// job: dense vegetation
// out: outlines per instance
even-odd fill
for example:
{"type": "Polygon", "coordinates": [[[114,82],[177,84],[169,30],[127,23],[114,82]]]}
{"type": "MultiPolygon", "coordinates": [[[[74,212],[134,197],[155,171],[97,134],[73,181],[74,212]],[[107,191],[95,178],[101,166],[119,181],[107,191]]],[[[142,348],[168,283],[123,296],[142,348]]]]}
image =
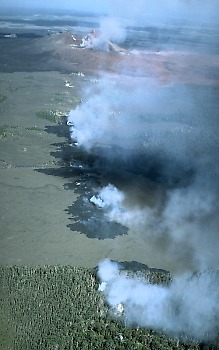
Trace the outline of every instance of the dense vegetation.
{"type": "MultiPolygon", "coordinates": [[[[103,349],[107,350],[120,349],[192,349],[217,349],[217,345],[211,346],[195,343],[183,344],[176,339],[172,339],[162,334],[157,333],[151,330],[137,328],[133,329],[125,327],[123,323],[115,319],[109,311],[102,293],[98,291],[98,283],[95,270],[91,270],[67,266],[21,267],[0,267],[0,310],[1,314],[0,337],[0,349],[4,350],[9,349],[35,350],[54,349],[103,349]]],[[[162,281],[164,277],[161,272],[161,278],[156,277],[160,274],[151,271],[151,284],[158,280],[162,281]]]]}

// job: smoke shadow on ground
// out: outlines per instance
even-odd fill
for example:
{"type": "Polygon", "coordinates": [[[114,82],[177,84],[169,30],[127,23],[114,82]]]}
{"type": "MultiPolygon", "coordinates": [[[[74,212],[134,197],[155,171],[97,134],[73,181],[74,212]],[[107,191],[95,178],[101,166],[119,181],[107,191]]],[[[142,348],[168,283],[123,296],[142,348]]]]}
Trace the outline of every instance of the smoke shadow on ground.
{"type": "Polygon", "coordinates": [[[62,122],[57,125],[46,126],[45,131],[50,134],[54,134],[61,138],[66,137],[66,142],[54,143],[52,145],[55,149],[55,151],[51,151],[50,155],[56,159],[56,163],[59,167],[50,167],[38,169],[35,169],[35,171],[52,176],[58,176],[69,181],[64,184],[64,189],[74,192],[77,196],[77,199],[65,210],[68,214],[70,223],[66,225],[70,230],[74,232],[76,231],[92,239],[113,239],[120,235],[127,234],[127,228],[122,225],[112,221],[107,220],[102,209],[98,208],[94,204],[90,202],[90,198],[97,194],[97,189],[100,188],[100,174],[98,171],[96,157],[90,155],[83,150],[72,143],[70,139],[68,128],[65,121],[65,117],[63,117],[62,122]]]}
{"type": "Polygon", "coordinates": [[[186,186],[192,181],[195,175],[195,171],[192,166],[184,164],[181,161],[170,156],[144,151],[137,151],[130,153],[130,151],[124,148],[117,146],[112,146],[111,150],[107,152],[104,147],[92,150],[91,154],[96,154],[95,166],[102,175],[103,173],[109,184],[113,182],[117,186],[121,185],[122,187],[127,185],[130,186],[139,176],[145,180],[145,182],[152,182],[157,185],[161,185],[166,188],[186,186]],[[169,163],[171,166],[167,167],[169,163]]]}
{"type": "Polygon", "coordinates": [[[51,167],[35,170],[48,175],[56,176],[70,180],[64,184],[64,189],[72,191],[77,195],[77,199],[65,210],[68,214],[70,223],[66,226],[72,231],[76,231],[87,236],[88,238],[99,239],[113,239],[117,237],[128,233],[128,228],[117,222],[110,220],[104,210],[93,204],[90,200],[92,197],[97,195],[101,187],[109,183],[113,183],[119,189],[127,194],[133,203],[139,203],[140,198],[142,207],[146,205],[153,206],[153,202],[154,192],[159,188],[160,202],[165,201],[165,194],[168,188],[185,186],[193,179],[194,171],[190,168],[183,167],[180,163],[174,165],[174,169],[179,169],[172,174],[171,168],[169,172],[165,173],[163,165],[167,160],[159,156],[140,152],[130,153],[122,147],[112,147],[109,151],[108,156],[104,146],[97,147],[93,153],[88,153],[82,148],[78,146],[71,140],[65,116],[63,116],[62,121],[58,124],[44,127],[46,132],[66,139],[66,141],[52,144],[55,150],[50,152],[51,156],[56,159],[56,163],[59,167],[51,167]],[[139,195],[139,191],[147,194],[147,196],[139,195]],[[151,192],[151,196],[147,193],[151,192]]]}

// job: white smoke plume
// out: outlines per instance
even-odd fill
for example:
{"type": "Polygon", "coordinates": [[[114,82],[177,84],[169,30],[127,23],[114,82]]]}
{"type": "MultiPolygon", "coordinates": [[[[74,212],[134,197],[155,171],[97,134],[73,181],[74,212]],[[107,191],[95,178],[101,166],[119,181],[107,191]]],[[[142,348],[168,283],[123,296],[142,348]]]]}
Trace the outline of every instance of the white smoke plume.
{"type": "Polygon", "coordinates": [[[119,267],[116,263],[109,260],[104,260],[99,265],[98,274],[101,282],[106,284],[105,292],[109,305],[115,309],[122,304],[123,316],[126,324],[133,325],[133,324],[180,336],[185,335],[200,340],[210,340],[216,337],[219,318],[219,306],[218,301],[219,297],[218,284],[218,274],[210,270],[197,275],[184,274],[175,278],[168,286],[154,285],[146,282],[136,277],[132,278],[119,272],[119,267]]]}
{"type": "MultiPolygon", "coordinates": [[[[109,17],[100,20],[99,26],[98,30],[94,29],[89,33],[86,37],[82,38],[81,47],[98,50],[101,51],[111,51],[114,44],[114,51],[116,47],[114,43],[120,43],[124,41],[126,34],[125,28],[122,24],[122,22],[115,18],[109,17]]],[[[116,48],[119,49],[119,47],[116,48]]]]}
{"type": "Polygon", "coordinates": [[[111,185],[107,186],[101,190],[95,201],[101,201],[101,207],[104,208],[107,214],[107,218],[128,227],[131,231],[135,233],[136,240],[146,245],[156,254],[162,255],[167,260],[171,261],[175,272],[188,269],[195,270],[202,270],[209,266],[218,267],[219,260],[218,253],[219,248],[218,235],[218,198],[215,193],[209,192],[207,188],[202,188],[197,181],[187,188],[175,188],[163,193],[163,189],[155,188],[146,190],[146,184],[140,183],[144,185],[145,195],[139,194],[139,187],[131,188],[123,193],[111,185]]]}
{"type": "MultiPolygon", "coordinates": [[[[99,264],[99,276],[101,281],[108,283],[105,291],[108,302],[113,307],[123,303],[126,322],[164,331],[178,335],[184,333],[200,340],[211,339],[216,335],[219,316],[219,302],[218,277],[209,267],[219,268],[219,190],[218,175],[219,169],[218,116],[218,87],[185,85],[173,80],[167,86],[161,85],[155,78],[141,77],[140,57],[131,56],[138,61],[136,76],[128,77],[129,67],[123,65],[118,67],[119,75],[111,77],[106,74],[84,92],[84,102],[69,114],[68,120],[75,125],[71,129],[71,137],[87,151],[97,156],[99,166],[102,166],[109,179],[109,185],[100,190],[99,194],[92,197],[91,201],[102,209],[107,218],[127,227],[141,244],[150,248],[154,255],[168,259],[172,264],[175,275],[169,286],[156,286],[120,274],[117,265],[108,261],[99,264]],[[199,271],[194,276],[193,271],[199,271]]],[[[184,9],[184,18],[190,17],[189,6],[194,2],[193,13],[199,13],[198,1],[175,1],[174,10],[184,9]]],[[[205,7],[208,18],[200,11],[204,20],[213,17],[212,7],[208,3],[205,7]]],[[[148,7],[153,19],[153,9],[157,8],[151,1],[148,7]]],[[[160,2],[161,8],[158,12],[165,18],[164,4],[160,2]]],[[[124,11],[130,11],[125,6],[124,11]]]]}
{"type": "Polygon", "coordinates": [[[120,43],[123,42],[126,36],[126,31],[122,21],[117,18],[109,17],[107,17],[100,20],[100,26],[99,28],[101,37],[105,40],[107,41],[111,41],[116,43],[120,43]]]}
{"type": "Polygon", "coordinates": [[[192,152],[201,152],[198,138],[194,136],[194,132],[201,132],[208,122],[207,118],[201,115],[202,106],[195,107],[194,104],[186,88],[178,84],[176,92],[173,88],[160,87],[153,79],[140,79],[133,77],[125,77],[121,76],[115,77],[103,76],[95,85],[88,87],[84,94],[84,98],[85,102],[77,107],[69,113],[68,120],[75,125],[71,130],[73,139],[75,138],[80,145],[90,151],[99,144],[103,144],[108,145],[112,144],[122,147],[126,147],[126,150],[135,151],[135,147],[143,147],[145,151],[155,152],[161,149],[168,149],[168,153],[173,153],[180,152],[180,156],[187,152],[189,147],[192,152]],[[197,127],[195,131],[194,125],[201,122],[201,128],[197,127]],[[191,143],[194,143],[194,150],[191,149],[191,143]],[[191,119],[191,113],[195,114],[191,119]],[[179,146],[177,140],[180,139],[179,146]],[[189,115],[185,115],[188,111],[189,115]]]}
{"type": "MultiPolygon", "coordinates": [[[[141,282],[119,277],[109,282],[106,294],[108,302],[112,305],[123,302],[126,306],[126,315],[130,322],[174,333],[185,333],[199,339],[207,339],[215,334],[215,319],[218,319],[218,287],[215,282],[214,275],[207,270],[209,266],[218,267],[219,261],[219,215],[219,187],[217,179],[218,170],[218,146],[217,137],[218,133],[217,110],[210,107],[210,102],[215,103],[214,93],[207,98],[207,104],[195,95],[191,96],[186,86],[162,87],[151,81],[137,84],[138,79],[132,79],[136,86],[127,84],[130,78],[121,78],[120,82],[104,77],[90,89],[86,91],[85,102],[70,113],[69,119],[74,125],[71,136],[88,151],[106,159],[105,171],[114,172],[113,181],[92,198],[93,203],[102,208],[108,220],[115,221],[129,228],[135,235],[135,239],[148,247],[156,254],[171,262],[175,276],[170,287],[146,286],[141,282]],[[196,277],[191,277],[191,271],[205,271],[196,277]],[[122,298],[128,294],[127,299],[122,298]]],[[[100,279],[107,282],[106,277],[100,279]]]]}
{"type": "MultiPolygon", "coordinates": [[[[113,80],[105,77],[96,84],[86,94],[85,102],[70,113],[69,119],[74,125],[71,136],[88,151],[107,159],[105,167],[109,172],[114,171],[113,182],[101,190],[97,196],[92,198],[92,202],[103,208],[108,220],[115,221],[129,228],[135,235],[135,239],[148,247],[156,254],[171,262],[176,276],[170,287],[146,286],[141,282],[119,277],[109,283],[106,296],[109,303],[125,303],[127,316],[130,321],[145,326],[177,333],[184,332],[199,339],[213,337],[215,325],[214,319],[218,317],[218,286],[214,282],[213,275],[206,272],[197,277],[190,278],[185,272],[206,270],[210,266],[219,267],[219,241],[218,237],[219,219],[218,183],[217,179],[218,169],[218,148],[217,137],[218,131],[217,112],[211,109],[212,114],[208,115],[209,108],[200,104],[196,104],[196,97],[192,98],[186,87],[161,87],[155,83],[140,83],[133,87],[128,84],[129,79],[113,80]]],[[[213,94],[208,101],[215,101],[213,94]]]]}
{"type": "Polygon", "coordinates": [[[89,200],[93,203],[99,207],[102,208],[106,207],[107,208],[112,210],[114,208],[119,208],[124,198],[124,195],[119,191],[113,185],[109,184],[109,185],[101,190],[100,196],[94,196],[89,200]]]}

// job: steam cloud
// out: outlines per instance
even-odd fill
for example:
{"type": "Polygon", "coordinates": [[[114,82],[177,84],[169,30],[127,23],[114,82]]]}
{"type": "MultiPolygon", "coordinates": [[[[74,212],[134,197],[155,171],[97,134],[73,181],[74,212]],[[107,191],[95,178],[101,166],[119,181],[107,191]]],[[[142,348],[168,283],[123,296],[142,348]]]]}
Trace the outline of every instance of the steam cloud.
{"type": "MultiPolygon", "coordinates": [[[[177,275],[172,284],[168,287],[145,285],[140,281],[122,277],[117,274],[109,281],[106,294],[110,305],[121,303],[125,305],[125,314],[130,323],[136,323],[140,325],[175,333],[184,332],[199,339],[212,338],[215,334],[215,326],[218,321],[218,280],[213,273],[206,270],[209,266],[218,267],[219,259],[218,253],[219,249],[218,231],[219,223],[218,184],[216,175],[218,171],[217,153],[218,149],[217,138],[217,115],[209,115],[202,110],[203,106],[197,105],[185,87],[180,86],[175,90],[169,87],[160,87],[154,82],[136,84],[132,91],[127,83],[128,77],[120,84],[104,76],[92,89],[92,96],[90,90],[86,91],[88,99],[69,114],[69,118],[74,124],[72,135],[86,150],[107,159],[108,172],[115,172],[114,183],[103,188],[91,201],[104,210],[108,220],[115,221],[129,228],[135,235],[136,239],[150,247],[154,254],[159,254],[170,260],[177,275]],[[195,277],[191,277],[190,271],[207,271],[195,277]]],[[[107,282],[111,262],[100,264],[100,279],[107,282]]]]}
{"type": "Polygon", "coordinates": [[[127,324],[131,325],[136,324],[140,326],[151,328],[158,330],[162,330],[170,334],[179,335],[184,334],[200,340],[212,339],[217,333],[217,326],[219,319],[219,312],[218,299],[219,295],[218,286],[218,278],[213,271],[206,271],[199,275],[194,275],[184,274],[175,278],[173,282],[168,286],[153,285],[139,279],[128,277],[125,274],[119,273],[119,266],[115,263],[108,260],[105,260],[99,264],[99,276],[100,280],[106,282],[105,294],[110,305],[115,309],[122,305],[123,316],[127,324]]]}
{"type": "Polygon", "coordinates": [[[125,28],[123,27],[122,23],[118,19],[110,17],[106,17],[108,18],[103,18],[100,22],[100,32],[103,39],[103,40],[110,41],[118,43],[120,43],[124,41],[126,34],[125,28]]]}
{"type": "Polygon", "coordinates": [[[159,286],[150,284],[135,278],[131,278],[119,273],[119,267],[108,260],[99,263],[99,276],[101,281],[108,283],[105,292],[109,303],[113,308],[120,304],[124,305],[124,317],[126,322],[165,331],[174,334],[186,334],[201,340],[213,338],[218,333],[219,307],[218,274],[208,267],[218,268],[219,260],[219,241],[218,237],[219,219],[219,185],[217,179],[219,165],[218,158],[218,120],[217,89],[211,88],[186,86],[182,84],[162,86],[154,79],[125,76],[126,67],[122,66],[118,77],[111,77],[105,74],[99,81],[84,92],[84,102],[69,114],[68,120],[75,125],[71,129],[71,137],[88,152],[95,154],[111,179],[109,185],[100,190],[98,195],[92,197],[91,201],[103,209],[107,218],[126,226],[134,233],[137,240],[150,247],[154,254],[158,254],[171,261],[175,276],[169,286],[159,286]]]}
{"type": "Polygon", "coordinates": [[[101,19],[99,25],[99,29],[98,31],[94,30],[84,38],[82,40],[81,46],[84,47],[101,51],[109,51],[110,49],[110,45],[112,45],[112,41],[118,43],[124,41],[125,37],[125,29],[117,19],[109,17],[110,18],[105,18],[101,19]]]}
{"type": "MultiPolygon", "coordinates": [[[[87,150],[107,160],[106,170],[115,173],[114,182],[103,188],[96,197],[92,198],[93,203],[103,208],[108,220],[115,221],[129,228],[135,235],[136,239],[149,247],[154,253],[172,261],[175,273],[179,274],[169,288],[141,284],[142,282],[118,276],[109,281],[106,297],[113,307],[117,302],[125,303],[126,317],[133,323],[177,333],[184,332],[200,339],[213,337],[218,319],[218,287],[213,274],[207,272],[192,278],[188,271],[204,271],[210,266],[218,267],[219,259],[218,253],[219,249],[218,231],[219,223],[218,184],[216,175],[218,171],[217,153],[218,149],[217,138],[217,124],[216,115],[209,115],[201,110],[203,106],[197,106],[185,87],[180,86],[175,89],[157,86],[154,82],[136,84],[132,91],[126,81],[119,84],[104,76],[93,88],[91,97],[69,114],[69,120],[75,124],[72,130],[72,137],[87,150]]],[[[105,282],[108,274],[109,266],[101,265],[100,277],[105,282]]],[[[87,96],[91,95],[88,88],[87,96]]]]}

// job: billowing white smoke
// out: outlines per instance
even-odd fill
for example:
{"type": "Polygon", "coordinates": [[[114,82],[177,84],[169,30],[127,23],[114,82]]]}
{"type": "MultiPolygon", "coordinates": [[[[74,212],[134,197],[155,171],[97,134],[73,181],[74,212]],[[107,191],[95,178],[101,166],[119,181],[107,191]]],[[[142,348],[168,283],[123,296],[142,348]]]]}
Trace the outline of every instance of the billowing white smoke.
{"type": "Polygon", "coordinates": [[[138,278],[131,278],[119,272],[119,266],[114,262],[107,260],[103,260],[99,265],[98,275],[101,281],[106,283],[105,293],[110,306],[116,309],[119,305],[123,305],[123,317],[127,324],[146,327],[164,331],[171,334],[178,335],[185,334],[199,340],[214,338],[218,330],[217,328],[219,320],[219,306],[218,301],[219,297],[218,282],[218,275],[210,270],[198,275],[184,274],[175,278],[168,286],[152,285],[138,278]]]}
{"type": "Polygon", "coordinates": [[[116,43],[120,43],[124,41],[126,36],[126,31],[123,25],[122,26],[122,21],[112,17],[109,17],[101,19],[100,24],[100,34],[102,38],[106,41],[111,41],[116,43]]]}
{"type": "Polygon", "coordinates": [[[108,17],[100,20],[99,26],[99,30],[92,30],[87,36],[83,38],[81,43],[81,47],[84,47],[92,49],[96,49],[102,51],[108,51],[112,48],[111,45],[113,43],[120,43],[124,41],[126,34],[125,28],[123,27],[122,23],[118,19],[110,17],[108,17]]]}
{"type": "MultiPolygon", "coordinates": [[[[140,175],[131,176],[128,185],[119,180],[116,186],[111,184],[103,188],[97,196],[92,197],[92,202],[102,208],[109,219],[126,226],[135,234],[135,239],[151,248],[154,254],[158,254],[171,261],[175,271],[183,274],[176,277],[168,288],[142,284],[142,282],[118,276],[107,281],[108,269],[112,265],[100,265],[100,279],[109,283],[106,292],[108,302],[112,305],[124,302],[126,316],[130,321],[141,325],[178,333],[185,332],[200,339],[213,336],[215,324],[214,319],[218,319],[218,288],[211,273],[206,272],[192,278],[182,272],[188,269],[202,271],[210,266],[218,267],[219,261],[219,243],[218,236],[219,218],[218,183],[215,175],[218,171],[216,145],[217,122],[214,116],[209,117],[200,111],[199,107],[194,107],[193,102],[185,89],[180,86],[178,95],[175,90],[173,106],[171,102],[171,89],[161,89],[155,84],[148,86],[144,84],[131,89],[125,84],[119,87],[118,82],[103,78],[94,88],[92,96],[84,103],[71,112],[69,118],[74,124],[72,135],[80,145],[92,153],[98,145],[102,146],[102,153],[110,160],[114,155],[113,149],[115,145],[122,147],[118,156],[121,162],[127,148],[130,158],[132,149],[139,148],[154,159],[161,153],[165,157],[161,163],[161,175],[167,173],[170,177],[177,172],[177,163],[187,168],[191,164],[194,174],[184,182],[168,185],[168,184],[147,179],[140,175]],[[104,144],[112,145],[112,153],[105,153],[104,144]],[[184,106],[183,99],[187,110],[183,115],[184,106]]],[[[143,157],[146,166],[147,162],[143,157]]],[[[89,97],[90,90],[87,91],[89,97]]]]}
{"type": "MultiPolygon", "coordinates": [[[[166,287],[148,284],[138,279],[133,279],[120,274],[117,265],[109,261],[105,261],[99,265],[99,276],[101,281],[108,283],[105,291],[109,304],[113,307],[123,303],[126,322],[178,334],[185,333],[201,340],[214,337],[219,320],[219,301],[218,278],[208,267],[219,267],[219,214],[219,188],[217,176],[219,170],[218,151],[218,119],[216,97],[212,88],[212,96],[207,95],[209,90],[195,89],[181,85],[162,87],[153,80],[134,77],[129,78],[121,75],[112,79],[105,75],[96,83],[85,91],[84,102],[69,114],[69,121],[74,124],[71,130],[71,137],[89,152],[97,154],[107,159],[106,164],[118,166],[118,176],[113,177],[114,183],[103,188],[98,195],[91,198],[92,202],[103,209],[107,218],[128,227],[131,232],[135,234],[135,239],[146,245],[156,254],[171,262],[176,275],[170,285],[166,287]],[[201,272],[195,276],[190,273],[195,270],[201,272]],[[135,169],[136,164],[140,169],[135,169]]],[[[106,22],[101,26],[106,38],[113,41],[114,34],[106,22]]]]}
{"type": "Polygon", "coordinates": [[[74,124],[74,128],[72,128],[72,138],[76,138],[80,145],[90,151],[97,143],[107,144],[111,144],[114,138],[114,143],[121,146],[125,144],[125,139],[129,143],[135,142],[137,136],[137,132],[141,130],[141,126],[139,124],[142,119],[142,114],[145,113],[144,109],[145,99],[149,100],[152,93],[147,92],[144,94],[141,86],[133,90],[132,86],[129,88],[126,87],[133,81],[125,79],[125,89],[118,87],[119,80],[104,76],[93,86],[92,86],[85,91],[85,102],[81,105],[77,106],[76,109],[71,111],[68,117],[69,121],[74,124]],[[132,126],[135,125],[136,133],[132,126]],[[121,134],[123,134],[123,138],[121,140],[121,134]]]}
{"type": "Polygon", "coordinates": [[[145,81],[137,84],[137,79],[133,78],[134,86],[130,84],[130,80],[121,76],[119,81],[105,77],[85,92],[85,102],[70,113],[69,119],[73,124],[72,137],[89,152],[95,152],[99,146],[101,155],[109,160],[116,160],[120,167],[118,173],[123,172],[124,177],[114,176],[114,185],[110,184],[102,189],[97,196],[92,197],[91,201],[103,209],[107,218],[128,227],[135,235],[135,239],[165,260],[169,259],[177,276],[168,288],[146,285],[139,281],[121,277],[116,271],[116,276],[107,281],[108,268],[112,265],[100,265],[100,276],[102,281],[108,282],[106,293],[108,301],[112,306],[118,303],[124,303],[126,316],[132,322],[145,326],[177,333],[184,332],[200,339],[204,339],[214,335],[215,319],[218,320],[218,287],[213,273],[207,271],[209,266],[219,267],[219,241],[218,237],[219,219],[218,183],[216,174],[218,174],[218,145],[217,141],[218,129],[217,113],[211,110],[213,114],[208,115],[210,102],[214,103],[215,96],[210,97],[207,105],[197,104],[203,102],[198,98],[194,101],[184,86],[161,88],[155,83],[145,81]],[[139,151],[141,164],[139,174],[132,165],[126,181],[126,163],[135,158],[139,151]],[[158,159],[158,178],[144,176],[144,171],[148,166],[148,162],[156,165],[158,159]],[[187,271],[200,271],[200,275],[192,278],[187,271]],[[173,181],[175,173],[177,181],[173,181]]]}
{"type": "Polygon", "coordinates": [[[206,135],[202,135],[207,139],[209,136],[205,127],[208,121],[201,116],[196,115],[197,111],[194,108],[193,103],[187,91],[183,86],[179,86],[176,92],[172,91],[171,88],[161,88],[156,82],[151,79],[128,78],[121,76],[113,79],[107,76],[103,76],[96,84],[88,88],[85,92],[84,103],[78,106],[69,113],[68,120],[75,125],[71,130],[71,135],[78,143],[89,151],[98,145],[113,145],[125,148],[132,153],[139,147],[148,152],[173,154],[175,158],[179,156],[182,162],[189,150],[194,153],[202,152],[203,143],[198,144],[199,140],[194,134],[200,132],[205,128],[206,135]],[[201,128],[194,129],[194,125],[201,121],[202,123],[201,128]],[[194,111],[193,119],[191,121],[191,115],[194,111]],[[185,115],[188,111],[189,115],[185,115]]]}
{"type": "Polygon", "coordinates": [[[89,200],[93,203],[99,207],[102,208],[106,207],[107,208],[111,210],[113,210],[113,208],[120,208],[120,206],[124,198],[124,194],[119,191],[113,185],[109,184],[109,185],[101,190],[100,196],[94,196],[89,200]]]}
{"type": "Polygon", "coordinates": [[[187,269],[191,269],[202,270],[209,266],[218,267],[219,259],[218,253],[219,249],[218,234],[219,221],[218,216],[218,197],[207,189],[202,187],[197,181],[187,188],[175,188],[167,191],[164,203],[160,204],[160,196],[159,189],[155,189],[153,195],[157,200],[153,205],[146,200],[142,203],[139,197],[134,198],[138,190],[137,187],[130,189],[124,193],[111,185],[109,185],[102,189],[93,202],[106,210],[108,219],[115,221],[129,228],[135,235],[136,239],[147,245],[153,251],[171,261],[175,272],[187,269]]]}

